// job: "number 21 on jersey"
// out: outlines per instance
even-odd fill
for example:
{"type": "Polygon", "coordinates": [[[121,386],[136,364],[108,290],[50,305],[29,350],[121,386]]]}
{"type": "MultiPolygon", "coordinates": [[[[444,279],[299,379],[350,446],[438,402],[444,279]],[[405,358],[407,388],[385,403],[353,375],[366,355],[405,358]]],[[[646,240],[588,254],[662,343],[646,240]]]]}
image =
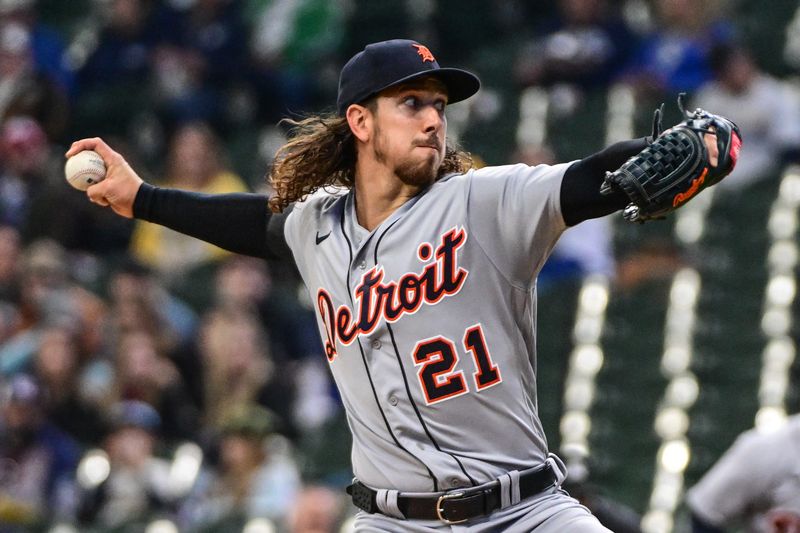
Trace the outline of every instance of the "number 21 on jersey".
{"type": "MultiPolygon", "coordinates": [[[[460,357],[455,344],[452,340],[442,336],[421,340],[414,346],[413,355],[415,364],[418,368],[417,375],[428,405],[467,393],[469,389],[462,370],[454,370],[460,357]]],[[[474,367],[473,382],[478,392],[502,381],[500,369],[493,363],[480,323],[466,329],[461,342],[466,353],[472,354],[474,367]]]]}

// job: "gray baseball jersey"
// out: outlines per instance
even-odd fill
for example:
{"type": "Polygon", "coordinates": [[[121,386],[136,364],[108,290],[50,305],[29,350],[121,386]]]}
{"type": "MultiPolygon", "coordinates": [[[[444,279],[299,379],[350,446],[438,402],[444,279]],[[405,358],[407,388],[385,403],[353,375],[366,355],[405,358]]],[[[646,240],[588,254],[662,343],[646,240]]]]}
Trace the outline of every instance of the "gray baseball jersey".
{"type": "Polygon", "coordinates": [[[353,438],[352,462],[356,477],[368,486],[415,492],[448,490],[488,482],[510,470],[522,470],[546,462],[547,446],[537,411],[535,330],[537,274],[565,226],[560,209],[560,183],[569,164],[534,166],[519,165],[485,168],[443,178],[406,203],[370,233],[356,221],[353,191],[321,192],[296,205],[286,220],[285,236],[316,307],[318,323],[332,373],[342,397],[353,438]]]}
{"type": "Polygon", "coordinates": [[[791,511],[800,514],[800,415],[793,415],[785,426],[772,433],[760,433],[753,429],[742,434],[733,445],[701,480],[687,494],[687,502],[692,511],[709,523],[721,527],[729,527],[741,522],[751,532],[769,532],[765,522],[767,512],[771,510],[791,511]]]}

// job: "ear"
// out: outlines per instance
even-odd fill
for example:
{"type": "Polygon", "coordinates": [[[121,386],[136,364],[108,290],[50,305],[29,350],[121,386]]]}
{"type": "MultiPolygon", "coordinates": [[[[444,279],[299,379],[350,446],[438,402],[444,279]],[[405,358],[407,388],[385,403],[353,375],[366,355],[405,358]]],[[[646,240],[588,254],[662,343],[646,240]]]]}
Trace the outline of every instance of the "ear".
{"type": "Polygon", "coordinates": [[[373,114],[367,107],[357,104],[353,104],[348,107],[345,115],[349,126],[355,137],[360,141],[366,143],[371,137],[373,126],[373,114]]]}

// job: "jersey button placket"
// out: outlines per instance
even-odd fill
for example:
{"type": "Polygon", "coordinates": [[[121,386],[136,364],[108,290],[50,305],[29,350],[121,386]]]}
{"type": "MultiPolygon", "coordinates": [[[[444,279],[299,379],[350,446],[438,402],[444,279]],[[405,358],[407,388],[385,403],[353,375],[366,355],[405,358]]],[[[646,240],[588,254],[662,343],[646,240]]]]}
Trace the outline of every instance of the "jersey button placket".
{"type": "Polygon", "coordinates": [[[395,406],[398,404],[398,398],[395,396],[393,395],[389,397],[389,401],[390,405],[395,406]]]}
{"type": "Polygon", "coordinates": [[[378,350],[382,347],[382,343],[380,340],[376,339],[375,339],[371,341],[371,347],[376,350],[378,350]]]}

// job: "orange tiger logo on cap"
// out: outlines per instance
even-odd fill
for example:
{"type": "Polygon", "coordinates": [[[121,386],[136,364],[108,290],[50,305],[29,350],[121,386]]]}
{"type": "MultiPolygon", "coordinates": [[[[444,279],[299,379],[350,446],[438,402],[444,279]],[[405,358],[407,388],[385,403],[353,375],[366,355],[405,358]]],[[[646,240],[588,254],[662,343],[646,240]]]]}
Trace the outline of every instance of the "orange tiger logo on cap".
{"type": "Polygon", "coordinates": [[[435,60],[434,56],[426,46],[417,44],[413,44],[414,47],[417,48],[417,52],[421,57],[423,62],[427,61],[434,62],[435,60]]]}

